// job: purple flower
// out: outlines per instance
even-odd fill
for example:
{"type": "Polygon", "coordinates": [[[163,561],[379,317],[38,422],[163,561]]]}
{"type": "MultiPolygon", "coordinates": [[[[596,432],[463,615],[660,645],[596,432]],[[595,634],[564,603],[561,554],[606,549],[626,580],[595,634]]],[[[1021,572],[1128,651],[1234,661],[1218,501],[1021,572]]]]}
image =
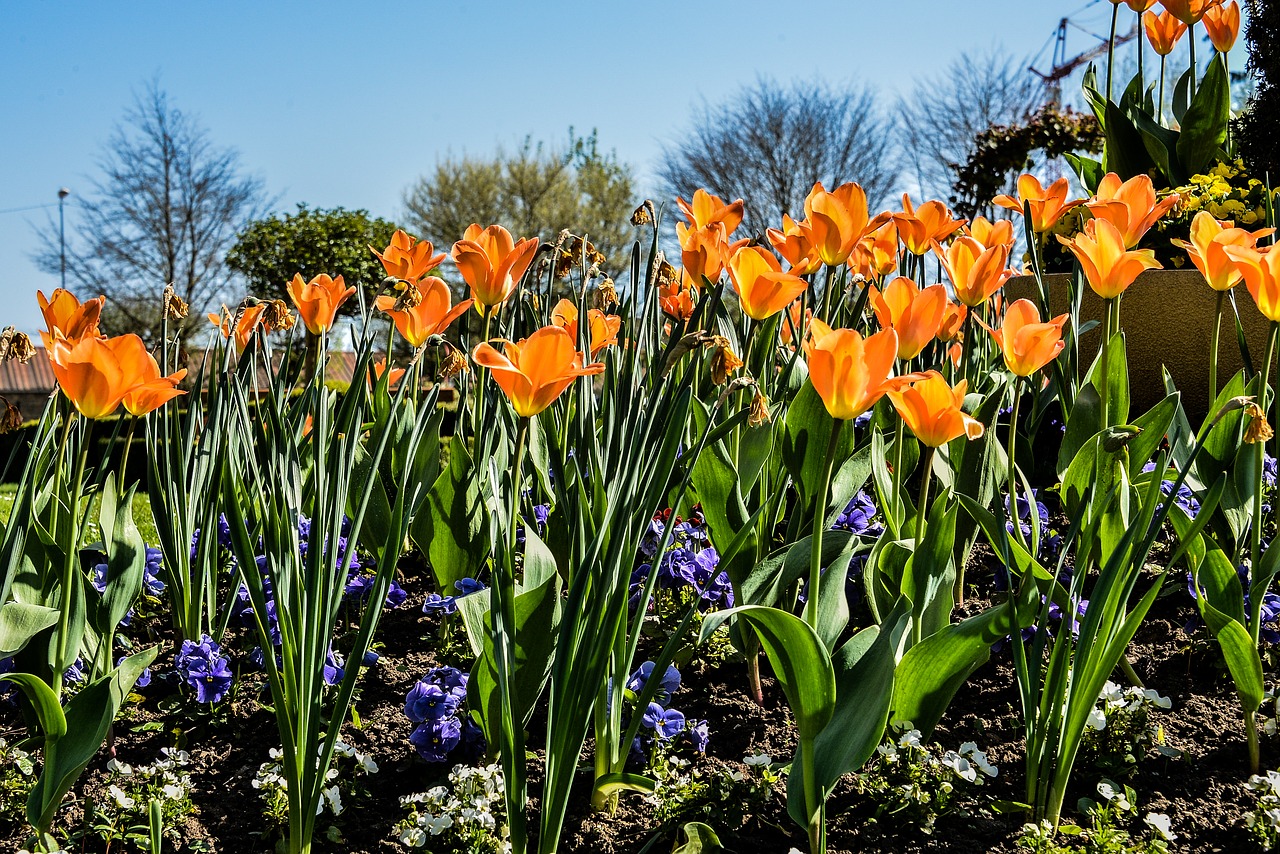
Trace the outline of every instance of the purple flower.
{"type": "Polygon", "coordinates": [[[331,686],[341,682],[345,674],[342,658],[331,649],[326,656],[326,660],[323,666],[322,677],[325,684],[331,686]]]}
{"type": "Polygon", "coordinates": [[[369,649],[364,655],[362,662],[363,666],[367,667],[376,665],[380,658],[379,654],[375,651],[369,649]]]}
{"type": "Polygon", "coordinates": [[[454,716],[423,722],[410,733],[409,740],[421,758],[428,762],[445,762],[449,753],[460,743],[462,735],[461,722],[454,716]]]}
{"type": "Polygon", "coordinates": [[[457,696],[441,685],[419,680],[410,690],[406,697],[405,708],[406,716],[412,721],[419,723],[429,720],[436,720],[454,715],[460,702],[457,696]]]}
{"type": "Polygon", "coordinates": [[[436,613],[451,614],[456,613],[457,609],[456,601],[454,596],[441,597],[438,593],[429,593],[423,606],[423,613],[436,613]]]}
{"type": "Polygon", "coordinates": [[[883,526],[875,521],[878,511],[870,496],[863,490],[859,490],[848,503],[843,511],[837,518],[834,528],[848,531],[856,535],[877,536],[883,531],[883,526]]]}
{"type": "Polygon", "coordinates": [[[705,754],[710,738],[709,726],[706,720],[690,723],[688,731],[694,746],[697,751],[705,754]]]}
{"type": "Polygon", "coordinates": [[[85,665],[82,659],[78,657],[68,669],[63,673],[63,679],[65,684],[75,684],[85,681],[87,675],[85,669],[85,665]]]}
{"type": "Polygon", "coordinates": [[[459,595],[466,596],[488,588],[483,583],[473,578],[465,577],[453,583],[454,587],[458,592],[459,595]]]}
{"type": "MultiPolygon", "coordinates": [[[[152,678],[152,674],[149,667],[144,669],[135,682],[135,687],[144,688],[150,684],[152,678]]],[[[126,660],[127,656],[122,656],[116,660],[116,666],[118,667],[126,660]]]]}
{"type": "Polygon", "coordinates": [[[223,699],[230,690],[234,677],[227,658],[223,657],[221,647],[207,635],[202,635],[198,643],[186,639],[175,659],[175,666],[179,675],[196,694],[197,703],[215,703],[223,699]]]}
{"type": "Polygon", "coordinates": [[[642,718],[642,723],[645,728],[653,730],[657,737],[664,739],[671,738],[683,731],[685,727],[685,716],[679,711],[672,709],[665,709],[657,703],[651,702],[648,706],[642,718]]]}
{"type": "MultiPolygon", "coordinates": [[[[655,697],[664,702],[668,701],[679,688],[681,683],[681,676],[677,668],[673,665],[668,665],[659,683],[655,697]]],[[[637,695],[643,691],[656,666],[654,661],[645,661],[631,676],[625,687],[637,695]]]]}

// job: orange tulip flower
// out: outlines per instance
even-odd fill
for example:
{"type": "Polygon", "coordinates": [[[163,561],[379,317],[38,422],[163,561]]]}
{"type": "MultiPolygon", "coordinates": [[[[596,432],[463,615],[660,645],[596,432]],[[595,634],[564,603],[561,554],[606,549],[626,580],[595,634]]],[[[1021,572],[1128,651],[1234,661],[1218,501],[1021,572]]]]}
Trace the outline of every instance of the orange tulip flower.
{"type": "Polygon", "coordinates": [[[470,286],[476,309],[482,314],[506,301],[510,296],[530,265],[538,246],[537,238],[526,238],[516,242],[508,231],[500,225],[492,225],[484,229],[473,223],[466,230],[462,239],[453,245],[452,256],[463,278],[470,286]]]}
{"type": "Polygon", "coordinates": [[[1211,42],[1218,52],[1227,53],[1233,48],[1239,34],[1241,23],[1240,7],[1235,0],[1213,6],[1205,11],[1203,18],[1203,24],[1211,42]]]}
{"type": "MultiPolygon", "coordinates": [[[[372,388],[376,380],[380,380],[387,370],[387,359],[384,357],[374,362],[373,367],[374,376],[369,378],[369,384],[372,388]]],[[[397,385],[406,372],[405,368],[396,367],[391,369],[388,382],[389,388],[397,385]]]]}
{"type": "Polygon", "coordinates": [[[1280,322],[1280,252],[1274,249],[1262,250],[1250,247],[1227,245],[1222,248],[1229,258],[1235,261],[1249,291],[1261,313],[1273,322],[1280,322]]]}
{"type": "Polygon", "coordinates": [[[1162,268],[1151,250],[1126,250],[1122,232],[1108,219],[1094,219],[1086,223],[1085,231],[1070,239],[1057,235],[1057,239],[1076,256],[1092,289],[1103,299],[1112,299],[1122,294],[1145,269],[1162,268]]]}
{"type": "Polygon", "coordinates": [[[660,305],[663,312],[674,319],[685,323],[691,318],[696,307],[696,291],[686,271],[681,269],[679,281],[673,281],[668,285],[661,285],[659,292],[660,305]]]}
{"type": "Polygon", "coordinates": [[[811,356],[816,342],[833,331],[830,326],[819,318],[812,317],[806,312],[807,324],[804,333],[804,341],[801,347],[807,360],[811,356]]]}
{"type": "Polygon", "coordinates": [[[1180,21],[1168,11],[1160,13],[1149,11],[1143,17],[1143,25],[1146,36],[1154,51],[1162,57],[1168,56],[1188,29],[1188,25],[1180,21]]]}
{"type": "Polygon", "coordinates": [[[504,353],[500,353],[487,342],[480,343],[473,350],[473,360],[482,367],[488,368],[519,416],[530,417],[542,412],[578,377],[602,373],[606,366],[599,363],[584,365],[583,354],[576,350],[573,338],[564,328],[548,325],[517,343],[504,341],[504,353]]]}
{"type": "Polygon", "coordinates": [[[798,223],[791,219],[787,214],[783,214],[781,230],[773,228],[767,229],[766,235],[774,249],[789,263],[791,273],[802,276],[816,272],[822,265],[822,260],[818,255],[812,242],[810,225],[805,220],[798,223]]]}
{"type": "Polygon", "coordinates": [[[936,448],[962,436],[972,440],[981,437],[984,431],[982,423],[963,412],[962,407],[968,382],[961,380],[953,390],[938,371],[929,371],[906,388],[892,388],[887,392],[897,411],[917,439],[929,447],[936,448]]]}
{"type": "Polygon", "coordinates": [[[1100,181],[1095,198],[1085,203],[1095,219],[1102,219],[1111,222],[1121,232],[1126,250],[1134,248],[1150,228],[1166,213],[1178,203],[1180,197],[1175,193],[1158,202],[1151,178],[1143,173],[1123,182],[1116,173],[1109,173],[1100,181]]]}
{"type": "Polygon", "coordinates": [[[306,284],[300,274],[295,274],[294,278],[287,284],[287,289],[295,305],[299,316],[310,333],[317,336],[323,335],[333,324],[338,309],[356,291],[355,287],[347,287],[341,275],[333,278],[326,274],[319,274],[306,284]]]}
{"type": "Polygon", "coordinates": [[[1009,253],[1009,246],[999,245],[988,248],[971,236],[963,236],[956,239],[945,250],[935,239],[933,247],[952,283],[957,299],[970,308],[981,305],[1002,287],[1005,281],[1012,276],[1012,271],[1006,269],[1009,253]]]}
{"type": "Polygon", "coordinates": [[[270,303],[260,302],[254,305],[246,307],[239,315],[238,319],[234,319],[234,330],[232,325],[233,319],[214,313],[209,313],[207,317],[214,326],[218,328],[224,338],[234,338],[237,354],[242,354],[246,348],[254,332],[262,323],[264,315],[270,303]]]}
{"type": "Polygon", "coordinates": [[[48,329],[44,336],[46,347],[50,347],[51,337],[59,334],[66,339],[73,341],[82,337],[99,335],[98,325],[101,311],[105,303],[105,296],[100,296],[86,301],[82,304],[71,292],[58,287],[47,300],[42,291],[37,290],[37,301],[48,329]]]}
{"type": "Polygon", "coordinates": [[[1037,233],[1042,233],[1052,228],[1065,212],[1079,204],[1082,200],[1067,201],[1069,186],[1068,180],[1064,177],[1053,182],[1048,188],[1044,188],[1037,176],[1026,174],[1019,177],[1017,184],[1017,199],[1007,194],[998,195],[993,200],[993,204],[1024,214],[1024,204],[1029,204],[1032,218],[1032,230],[1037,233]]]}
{"type": "Polygon", "coordinates": [[[899,243],[896,222],[889,221],[866,235],[858,242],[849,264],[858,272],[868,278],[882,278],[889,275],[897,268],[899,243]]]}
{"type": "Polygon", "coordinates": [[[1209,8],[1222,2],[1222,0],[1160,0],[1160,4],[1170,13],[1184,24],[1192,25],[1200,21],[1209,8]]]}
{"type": "Polygon", "coordinates": [[[1027,377],[1035,373],[1055,359],[1065,346],[1062,337],[1063,328],[1069,318],[1069,314],[1063,314],[1045,323],[1040,322],[1038,310],[1029,299],[1019,299],[1010,305],[1004,315],[1003,324],[999,330],[988,329],[1003,354],[1006,367],[1017,376],[1027,377]]]}
{"type": "Polygon", "coordinates": [[[137,335],[125,335],[110,339],[86,336],[74,341],[58,336],[49,351],[52,368],[60,388],[81,414],[88,418],[99,419],[112,415],[126,398],[130,398],[130,413],[136,415],[144,414],[183,392],[174,387],[187,374],[184,369],[168,377],[161,377],[158,366],[137,335]]]}
{"type": "Polygon", "coordinates": [[[1170,242],[1185,250],[1193,263],[1213,289],[1220,291],[1229,290],[1243,279],[1235,261],[1225,253],[1224,246],[1234,246],[1252,248],[1256,246],[1257,240],[1272,233],[1275,229],[1265,229],[1252,233],[1243,229],[1232,227],[1230,222],[1219,222],[1209,212],[1201,210],[1193,219],[1190,229],[1190,242],[1176,239],[1170,242]]]}
{"type": "Polygon", "coordinates": [[[425,240],[417,240],[402,230],[397,230],[393,235],[390,243],[382,253],[370,246],[371,251],[379,258],[388,276],[407,281],[416,282],[443,262],[446,257],[446,253],[435,253],[432,243],[425,240]]]}
{"type": "Polygon", "coordinates": [[[376,307],[391,316],[400,335],[415,349],[422,346],[431,335],[443,334],[448,327],[471,307],[473,300],[467,299],[451,307],[452,300],[450,290],[443,280],[429,275],[417,285],[422,299],[416,306],[396,310],[397,298],[389,295],[379,296],[375,302],[376,307]]]}
{"type": "Polygon", "coordinates": [[[966,305],[948,302],[944,309],[943,317],[938,330],[937,337],[944,342],[956,340],[962,336],[963,326],[969,310],[966,305]]]}
{"type": "MultiPolygon", "coordinates": [[[[590,354],[593,359],[603,348],[617,344],[622,318],[617,315],[606,315],[601,309],[588,309],[588,319],[590,339],[590,354]]],[[[554,308],[551,315],[551,321],[554,326],[564,328],[576,344],[578,340],[578,326],[579,312],[577,306],[567,299],[561,299],[554,308]]]]}
{"type": "Polygon", "coordinates": [[[677,204],[694,229],[702,229],[713,224],[720,224],[724,226],[726,236],[732,234],[742,222],[744,211],[744,201],[740,199],[728,204],[716,196],[703,189],[698,189],[693,193],[692,203],[685,201],[682,197],[677,197],[677,204]]]}
{"type": "Polygon", "coordinates": [[[920,290],[910,278],[900,276],[892,280],[881,293],[872,286],[870,300],[873,310],[882,329],[892,328],[898,333],[897,359],[911,359],[918,355],[937,335],[948,301],[945,286],[938,284],[920,290]]]}
{"type": "Polygon", "coordinates": [[[969,234],[982,245],[988,249],[998,245],[1004,245],[1012,248],[1016,240],[1012,220],[999,220],[992,222],[981,216],[976,216],[969,225],[969,234]]]}
{"type": "Polygon", "coordinates": [[[898,334],[891,328],[864,338],[857,331],[846,329],[828,329],[808,347],[808,363],[810,379],[829,413],[834,419],[851,420],[869,410],[894,383],[890,378],[898,348],[898,334]]]}
{"type": "Polygon", "coordinates": [[[953,219],[948,209],[941,201],[933,200],[924,202],[918,209],[914,209],[908,194],[904,194],[902,198],[904,211],[892,215],[900,236],[908,251],[914,255],[921,256],[928,252],[932,241],[942,241],[964,225],[967,220],[953,219]]]}
{"type": "Polygon", "coordinates": [[[857,183],[847,183],[828,193],[820,182],[814,185],[805,201],[805,213],[810,226],[810,236],[818,256],[826,265],[834,266],[845,263],[870,224],[865,192],[857,183]]]}
{"type": "Polygon", "coordinates": [[[807,282],[795,274],[783,272],[776,257],[763,247],[743,246],[733,253],[728,264],[731,279],[743,311],[748,316],[758,321],[764,320],[778,313],[809,287],[807,282]]]}
{"type": "Polygon", "coordinates": [[[1156,4],[1156,0],[1124,0],[1125,4],[1133,11],[1140,14],[1146,11],[1156,4]]]}

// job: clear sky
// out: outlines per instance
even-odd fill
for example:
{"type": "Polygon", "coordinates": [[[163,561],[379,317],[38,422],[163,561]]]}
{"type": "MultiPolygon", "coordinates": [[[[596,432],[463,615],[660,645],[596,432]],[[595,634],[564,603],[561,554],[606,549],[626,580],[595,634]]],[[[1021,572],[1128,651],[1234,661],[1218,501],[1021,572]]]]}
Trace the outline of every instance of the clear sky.
{"type": "MultiPolygon", "coordinates": [[[[0,324],[39,328],[33,290],[55,288],[57,278],[39,272],[28,258],[36,245],[34,228],[57,208],[12,211],[55,202],[58,187],[69,187],[68,232],[74,234],[76,193],[95,173],[95,159],[136,92],[156,76],[176,107],[197,115],[216,143],[237,147],[248,170],[262,177],[283,211],[302,201],[319,206],[360,207],[391,218],[401,212],[401,191],[445,154],[490,153],[497,145],[514,146],[527,135],[558,143],[572,125],[582,133],[597,127],[601,146],[633,165],[644,191],[664,141],[673,140],[702,99],[715,102],[764,74],[785,83],[793,79],[864,80],[891,97],[910,88],[913,79],[941,71],[960,51],[1000,46],[1048,65],[1047,41],[1063,15],[1095,34],[1106,31],[1112,6],[1105,0],[926,0],[720,3],[703,0],[624,2],[278,2],[137,0],[127,3],[0,0],[0,324]]],[[[1067,43],[1071,55],[1097,43],[1074,27],[1067,43]]]]}

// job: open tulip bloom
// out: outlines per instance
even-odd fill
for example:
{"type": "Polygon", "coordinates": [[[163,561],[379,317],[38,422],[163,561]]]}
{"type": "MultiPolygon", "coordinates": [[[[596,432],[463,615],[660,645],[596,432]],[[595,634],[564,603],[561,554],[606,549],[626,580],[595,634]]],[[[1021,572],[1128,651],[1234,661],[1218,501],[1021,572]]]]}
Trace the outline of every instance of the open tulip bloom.
{"type": "Polygon", "coordinates": [[[452,255],[460,273],[470,287],[477,311],[486,314],[509,298],[531,263],[538,247],[537,238],[526,238],[517,242],[504,227],[495,224],[483,229],[477,223],[468,227],[462,239],[453,245],[452,255]]]}
{"type": "Polygon", "coordinates": [[[486,341],[476,345],[472,355],[476,364],[492,371],[493,377],[510,402],[517,415],[523,418],[535,416],[552,404],[576,378],[603,373],[605,365],[598,363],[584,365],[582,353],[577,350],[575,340],[563,327],[549,325],[518,342],[504,341],[502,354],[486,341]]]}

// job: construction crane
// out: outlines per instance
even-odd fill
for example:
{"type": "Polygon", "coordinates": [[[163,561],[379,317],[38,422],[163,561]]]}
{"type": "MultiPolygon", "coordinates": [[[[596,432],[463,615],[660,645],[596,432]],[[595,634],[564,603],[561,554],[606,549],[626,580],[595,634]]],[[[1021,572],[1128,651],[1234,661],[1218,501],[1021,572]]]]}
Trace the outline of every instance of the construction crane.
{"type": "MultiPolygon", "coordinates": [[[[1067,18],[1061,18],[1054,37],[1055,42],[1051,61],[1052,65],[1048,72],[1042,72],[1033,67],[1027,69],[1042,80],[1046,89],[1048,106],[1061,107],[1062,81],[1077,69],[1089,62],[1106,54],[1109,48],[1108,39],[1089,32],[1074,24],[1067,18]],[[1078,55],[1070,58],[1066,57],[1066,41],[1067,31],[1072,25],[1094,37],[1100,39],[1100,43],[1078,55]]],[[[1129,32],[1116,35],[1115,45],[1126,44],[1139,36],[1139,30],[1136,23],[1129,32]]]]}

